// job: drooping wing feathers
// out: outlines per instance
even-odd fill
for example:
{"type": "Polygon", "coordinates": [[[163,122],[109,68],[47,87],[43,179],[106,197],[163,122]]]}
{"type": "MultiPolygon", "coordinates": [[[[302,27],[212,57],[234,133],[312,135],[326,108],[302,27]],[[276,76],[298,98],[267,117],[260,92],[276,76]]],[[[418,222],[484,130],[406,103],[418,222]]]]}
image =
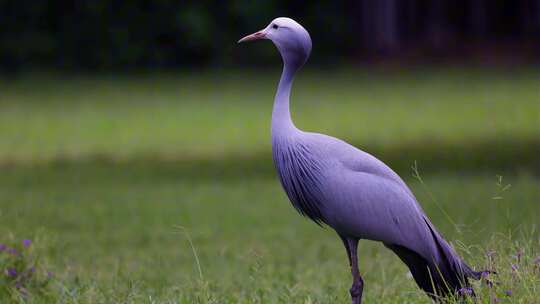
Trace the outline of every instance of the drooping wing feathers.
{"type": "Polygon", "coordinates": [[[430,296],[435,299],[454,294],[462,288],[470,286],[468,278],[473,278],[478,279],[480,273],[472,271],[456,253],[453,249],[440,235],[435,229],[427,218],[424,217],[425,224],[429,227],[436,245],[439,257],[427,260],[419,256],[415,256],[414,251],[403,250],[408,248],[394,245],[386,246],[391,249],[406,263],[418,285],[430,296]]]}
{"type": "Polygon", "coordinates": [[[477,272],[471,269],[456,253],[453,249],[440,235],[435,229],[427,218],[424,218],[426,224],[430,228],[440,255],[440,259],[427,260],[414,251],[402,246],[391,244],[384,244],[400,257],[400,258],[409,268],[413,277],[419,286],[431,297],[435,300],[450,295],[455,295],[461,288],[470,286],[468,278],[480,279],[482,272],[477,272]]]}

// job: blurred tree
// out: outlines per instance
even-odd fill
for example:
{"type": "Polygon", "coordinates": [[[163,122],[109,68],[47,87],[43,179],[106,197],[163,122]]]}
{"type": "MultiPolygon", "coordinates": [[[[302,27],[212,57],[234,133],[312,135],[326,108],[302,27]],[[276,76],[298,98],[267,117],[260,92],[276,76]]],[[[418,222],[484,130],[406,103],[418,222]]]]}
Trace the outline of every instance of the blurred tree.
{"type": "Polygon", "coordinates": [[[199,1],[147,0],[118,1],[110,0],[48,1],[41,0],[31,1],[0,0],[0,66],[3,71],[13,72],[23,68],[41,67],[67,69],[102,69],[161,68],[226,64],[235,61],[233,45],[239,36],[261,27],[275,16],[290,16],[301,21],[310,31],[316,44],[316,55],[313,60],[320,63],[338,58],[347,61],[360,61],[372,58],[399,58],[412,55],[419,60],[442,56],[467,57],[459,47],[473,42],[478,46],[485,45],[485,52],[495,52],[509,44],[516,46],[509,55],[515,56],[516,50],[522,50],[529,60],[537,60],[540,48],[540,0],[355,0],[315,2],[307,1],[263,0],[259,1],[233,0],[227,2],[203,0],[199,1]]]}
{"type": "Polygon", "coordinates": [[[487,8],[487,4],[485,0],[470,0],[468,10],[469,8],[469,23],[471,28],[471,32],[478,37],[485,37],[488,32],[489,24],[487,8]]]}

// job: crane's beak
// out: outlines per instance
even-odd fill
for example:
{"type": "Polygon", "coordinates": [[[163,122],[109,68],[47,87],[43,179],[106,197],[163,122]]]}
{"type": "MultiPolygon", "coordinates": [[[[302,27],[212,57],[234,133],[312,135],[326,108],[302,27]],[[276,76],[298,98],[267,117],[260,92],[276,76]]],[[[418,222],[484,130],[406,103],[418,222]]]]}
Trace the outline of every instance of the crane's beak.
{"type": "Polygon", "coordinates": [[[267,36],[266,35],[263,30],[257,32],[246,36],[239,40],[238,43],[240,43],[248,41],[263,39],[267,36]]]}

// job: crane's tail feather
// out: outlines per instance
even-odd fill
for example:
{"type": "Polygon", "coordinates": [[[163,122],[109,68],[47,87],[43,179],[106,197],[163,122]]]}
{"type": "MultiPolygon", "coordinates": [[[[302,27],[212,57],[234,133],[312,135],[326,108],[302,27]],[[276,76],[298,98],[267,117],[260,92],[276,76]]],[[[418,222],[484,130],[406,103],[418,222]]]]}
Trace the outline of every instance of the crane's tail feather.
{"type": "Polygon", "coordinates": [[[474,293],[470,287],[468,279],[480,279],[483,272],[478,272],[469,267],[445,240],[439,234],[433,227],[429,220],[425,219],[426,223],[431,231],[436,247],[436,252],[430,260],[426,259],[416,252],[400,245],[390,244],[384,244],[390,249],[395,252],[408,267],[414,279],[420,288],[424,290],[429,296],[436,300],[440,299],[441,297],[456,296],[461,292],[474,293]]]}

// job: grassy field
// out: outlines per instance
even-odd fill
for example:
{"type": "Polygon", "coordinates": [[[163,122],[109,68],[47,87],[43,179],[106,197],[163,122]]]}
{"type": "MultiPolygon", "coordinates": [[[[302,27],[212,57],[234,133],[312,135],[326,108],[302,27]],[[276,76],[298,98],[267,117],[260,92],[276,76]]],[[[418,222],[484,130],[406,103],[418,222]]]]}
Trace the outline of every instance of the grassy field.
{"type": "MultiPolygon", "coordinates": [[[[221,72],[199,74],[79,77],[40,75],[0,83],[0,242],[18,250],[17,256],[0,249],[0,303],[348,303],[349,271],[342,243],[330,229],[322,229],[296,214],[281,189],[271,166],[269,139],[270,114],[277,72],[221,72]],[[28,247],[22,244],[24,238],[33,241],[28,247]],[[16,267],[17,276],[8,272],[16,267]]],[[[293,114],[298,126],[342,137],[373,153],[398,170],[416,194],[430,218],[472,266],[497,270],[491,289],[485,281],[475,285],[481,303],[540,303],[540,162],[540,73],[534,70],[495,71],[458,69],[454,70],[391,71],[328,71],[324,74],[307,70],[297,81],[292,100],[293,114]],[[412,166],[416,160],[423,182],[413,177],[412,166]]],[[[431,303],[418,289],[397,257],[379,244],[363,240],[360,244],[360,268],[366,282],[365,303],[431,303]]]]}

